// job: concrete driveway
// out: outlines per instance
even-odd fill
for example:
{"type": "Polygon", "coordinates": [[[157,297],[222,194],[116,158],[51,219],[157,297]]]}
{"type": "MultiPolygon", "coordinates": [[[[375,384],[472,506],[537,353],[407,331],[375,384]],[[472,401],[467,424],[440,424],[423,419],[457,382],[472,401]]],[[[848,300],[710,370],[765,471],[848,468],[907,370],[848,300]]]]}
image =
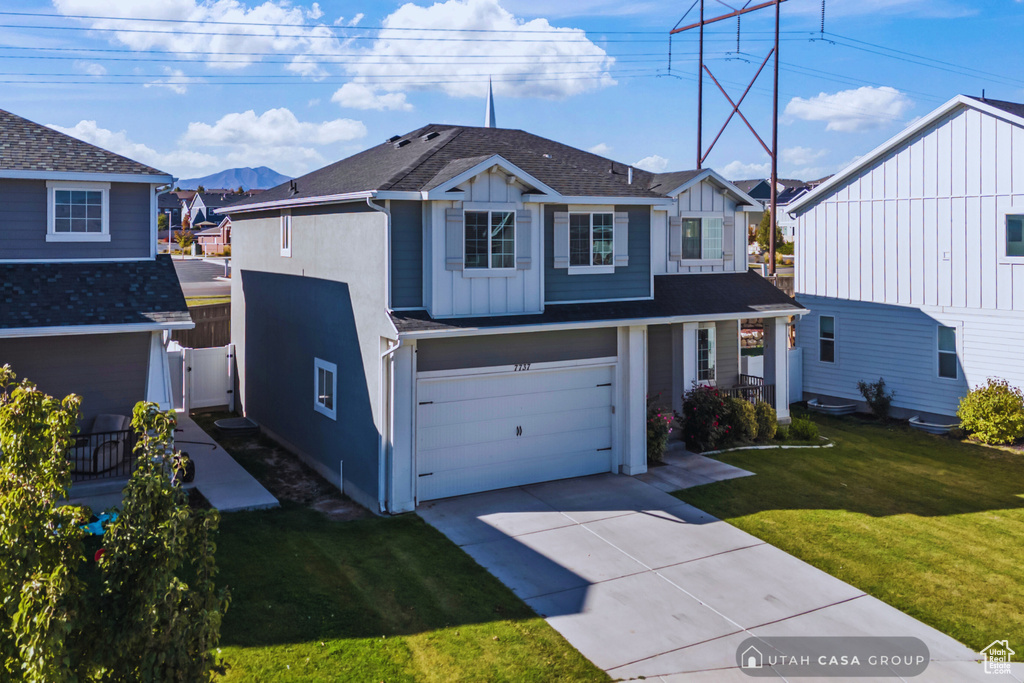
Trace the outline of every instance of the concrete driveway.
{"type": "Polygon", "coordinates": [[[751,636],[914,636],[926,642],[933,662],[916,681],[1022,680],[984,674],[977,655],[951,638],[778,549],[635,478],[608,474],[496,491],[421,504],[418,514],[457,544],[529,604],[585,656],[616,679],[643,678],[668,681],[751,681],[736,665],[736,646],[751,636]]]}

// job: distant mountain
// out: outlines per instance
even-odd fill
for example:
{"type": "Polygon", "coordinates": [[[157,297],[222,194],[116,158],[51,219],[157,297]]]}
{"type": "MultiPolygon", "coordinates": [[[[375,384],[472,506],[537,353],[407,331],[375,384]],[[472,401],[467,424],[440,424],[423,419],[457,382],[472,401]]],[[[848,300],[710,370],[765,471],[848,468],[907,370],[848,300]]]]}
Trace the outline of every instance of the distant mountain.
{"type": "Polygon", "coordinates": [[[199,184],[208,189],[214,188],[234,190],[241,186],[246,190],[253,189],[269,189],[292,179],[267,167],[262,166],[257,168],[246,167],[230,169],[199,178],[178,180],[177,187],[184,189],[197,189],[199,184]]]}

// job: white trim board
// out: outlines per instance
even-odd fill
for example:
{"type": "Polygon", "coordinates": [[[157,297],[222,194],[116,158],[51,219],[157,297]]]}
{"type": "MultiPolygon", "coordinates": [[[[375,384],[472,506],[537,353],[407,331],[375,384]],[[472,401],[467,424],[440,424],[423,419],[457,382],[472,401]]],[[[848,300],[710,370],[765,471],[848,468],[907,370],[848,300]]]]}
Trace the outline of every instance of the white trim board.
{"type": "Polygon", "coordinates": [[[147,323],[125,324],[94,325],[60,326],[0,329],[0,338],[22,338],[60,336],[74,336],[94,334],[110,334],[185,329],[193,329],[196,323],[190,322],[176,323],[147,323]]]}
{"type": "Polygon", "coordinates": [[[138,182],[167,184],[172,183],[174,179],[171,175],[163,174],[156,175],[89,172],[28,171],[0,169],[0,178],[9,179],[32,179],[62,181],[132,182],[138,182]]]}

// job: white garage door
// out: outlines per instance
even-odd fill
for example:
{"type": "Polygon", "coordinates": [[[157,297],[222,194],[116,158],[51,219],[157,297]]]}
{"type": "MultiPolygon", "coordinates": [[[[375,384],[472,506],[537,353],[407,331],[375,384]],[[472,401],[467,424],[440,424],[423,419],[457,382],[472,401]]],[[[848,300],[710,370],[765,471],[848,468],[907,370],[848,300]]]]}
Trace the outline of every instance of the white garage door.
{"type": "Polygon", "coordinates": [[[612,396],[613,366],[511,372],[418,381],[416,441],[417,448],[418,500],[422,501],[463,494],[610,471],[612,466],[612,396]]]}

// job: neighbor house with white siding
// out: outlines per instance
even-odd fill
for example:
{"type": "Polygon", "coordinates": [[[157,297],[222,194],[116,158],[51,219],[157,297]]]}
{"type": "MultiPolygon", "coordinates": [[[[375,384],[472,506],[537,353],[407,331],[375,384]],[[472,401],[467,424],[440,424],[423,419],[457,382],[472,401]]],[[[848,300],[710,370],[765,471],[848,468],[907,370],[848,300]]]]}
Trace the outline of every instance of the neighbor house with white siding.
{"type": "Polygon", "coordinates": [[[858,380],[875,381],[881,376],[895,393],[894,415],[930,419],[954,416],[962,395],[991,376],[1024,387],[1024,346],[1020,338],[1024,311],[1024,105],[958,95],[788,207],[797,220],[795,291],[798,302],[813,312],[798,324],[797,345],[803,348],[804,398],[859,400],[858,380]]]}

